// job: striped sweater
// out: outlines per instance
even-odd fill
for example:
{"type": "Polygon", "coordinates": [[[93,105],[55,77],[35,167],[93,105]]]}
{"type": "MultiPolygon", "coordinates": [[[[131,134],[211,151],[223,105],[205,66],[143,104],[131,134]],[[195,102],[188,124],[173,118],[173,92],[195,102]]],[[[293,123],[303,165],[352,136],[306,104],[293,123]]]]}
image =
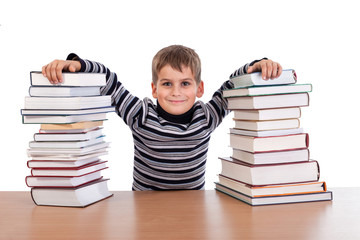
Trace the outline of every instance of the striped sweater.
{"type": "MultiPolygon", "coordinates": [[[[81,72],[87,72],[106,73],[107,85],[103,87],[101,91],[102,95],[111,95],[113,104],[115,106],[116,112],[131,129],[134,143],[134,151],[133,190],[169,190],[192,189],[203,189],[205,182],[205,167],[209,142],[211,134],[221,122],[224,117],[230,112],[227,109],[227,101],[222,98],[222,90],[234,87],[230,81],[224,82],[220,88],[214,94],[211,100],[207,104],[200,101],[195,102],[194,106],[185,114],[178,116],[172,115],[166,112],[158,105],[148,98],[140,99],[130,93],[117,78],[117,75],[101,64],[96,62],[81,59],[75,54],[70,54],[67,59],[80,61],[81,65],[81,72]]],[[[246,73],[249,63],[235,72],[232,76],[246,73]]]]}

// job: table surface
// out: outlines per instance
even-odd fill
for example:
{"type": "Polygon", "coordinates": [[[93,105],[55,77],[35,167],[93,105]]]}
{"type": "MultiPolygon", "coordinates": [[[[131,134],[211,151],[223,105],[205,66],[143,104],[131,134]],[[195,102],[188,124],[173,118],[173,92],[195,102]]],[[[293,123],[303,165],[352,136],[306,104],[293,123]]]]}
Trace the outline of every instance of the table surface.
{"type": "Polygon", "coordinates": [[[29,192],[18,192],[6,191],[0,192],[0,239],[101,239],[182,239],[296,239],[327,239],[360,239],[360,188],[336,188],[330,189],[334,194],[333,201],[302,203],[252,207],[240,201],[214,190],[199,191],[179,191],[159,192],[155,191],[141,192],[124,191],[114,192],[114,196],[85,208],[75,208],[36,206],[33,202],[29,192]]]}

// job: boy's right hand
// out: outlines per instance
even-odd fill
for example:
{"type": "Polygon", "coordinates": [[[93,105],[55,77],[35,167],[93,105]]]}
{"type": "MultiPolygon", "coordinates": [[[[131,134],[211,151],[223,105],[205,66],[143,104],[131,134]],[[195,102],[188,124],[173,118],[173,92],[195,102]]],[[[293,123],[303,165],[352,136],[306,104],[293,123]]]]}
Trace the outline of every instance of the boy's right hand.
{"type": "Polygon", "coordinates": [[[50,63],[42,67],[42,74],[46,77],[47,77],[49,81],[53,84],[61,83],[63,81],[62,72],[64,71],[73,72],[77,72],[81,69],[81,65],[79,61],[67,60],[55,60],[50,63]]]}

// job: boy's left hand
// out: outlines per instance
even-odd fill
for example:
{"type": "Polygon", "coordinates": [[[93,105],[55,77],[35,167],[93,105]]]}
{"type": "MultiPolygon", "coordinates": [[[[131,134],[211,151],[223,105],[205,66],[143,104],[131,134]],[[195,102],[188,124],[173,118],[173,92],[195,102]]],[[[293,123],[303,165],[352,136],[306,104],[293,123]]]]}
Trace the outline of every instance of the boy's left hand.
{"type": "Polygon", "coordinates": [[[262,78],[265,80],[277,78],[281,75],[282,71],[282,68],[280,64],[271,60],[262,60],[258,62],[251,66],[247,69],[247,73],[260,72],[262,73],[262,78]]]}

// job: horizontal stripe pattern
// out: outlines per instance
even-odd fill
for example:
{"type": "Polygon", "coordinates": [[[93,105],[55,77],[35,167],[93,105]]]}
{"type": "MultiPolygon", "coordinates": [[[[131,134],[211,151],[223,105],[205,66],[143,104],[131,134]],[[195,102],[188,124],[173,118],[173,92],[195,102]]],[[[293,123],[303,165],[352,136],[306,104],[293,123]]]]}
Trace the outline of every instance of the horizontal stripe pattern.
{"type": "MultiPolygon", "coordinates": [[[[195,102],[193,109],[194,109],[192,120],[187,124],[182,124],[170,122],[164,119],[158,114],[157,107],[149,98],[139,99],[126,90],[115,74],[99,63],[78,58],[82,65],[82,70],[86,72],[97,72],[106,73],[107,79],[107,85],[102,88],[101,94],[112,96],[112,103],[116,108],[116,112],[132,130],[134,143],[134,157],[133,190],[169,190],[192,189],[203,189],[205,182],[205,171],[208,148],[211,134],[229,112],[227,109],[227,102],[222,96],[222,90],[232,88],[233,84],[227,80],[214,94],[211,100],[206,104],[200,101],[195,102]]],[[[246,72],[247,65],[246,64],[240,72],[246,72]]]]}

